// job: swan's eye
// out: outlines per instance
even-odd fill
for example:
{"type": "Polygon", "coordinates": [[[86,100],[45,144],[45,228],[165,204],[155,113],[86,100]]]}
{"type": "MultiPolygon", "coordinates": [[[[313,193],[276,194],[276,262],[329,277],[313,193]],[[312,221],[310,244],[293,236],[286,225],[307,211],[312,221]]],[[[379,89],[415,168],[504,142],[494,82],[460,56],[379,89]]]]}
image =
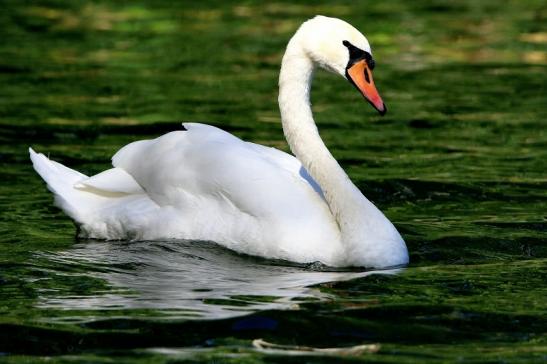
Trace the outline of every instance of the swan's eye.
{"type": "Polygon", "coordinates": [[[359,48],[355,46],[347,40],[343,40],[343,45],[348,48],[349,54],[349,60],[347,68],[351,67],[354,64],[364,59],[371,71],[375,68],[375,63],[370,53],[359,48]]]}

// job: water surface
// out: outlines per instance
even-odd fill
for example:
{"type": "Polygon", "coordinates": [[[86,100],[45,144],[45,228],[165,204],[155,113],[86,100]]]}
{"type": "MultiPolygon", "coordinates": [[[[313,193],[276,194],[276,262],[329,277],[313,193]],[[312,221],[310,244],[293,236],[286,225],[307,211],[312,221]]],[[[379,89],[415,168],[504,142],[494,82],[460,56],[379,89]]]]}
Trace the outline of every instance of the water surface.
{"type": "Polygon", "coordinates": [[[48,266],[43,272],[55,272],[55,279],[72,281],[75,287],[96,282],[102,282],[93,290],[72,295],[64,291],[45,289],[39,290],[39,307],[47,309],[72,310],[115,310],[119,309],[160,310],[171,318],[193,318],[214,319],[234,317],[265,309],[298,309],[301,302],[328,300],[333,298],[319,289],[307,288],[318,283],[341,281],[363,277],[372,274],[396,274],[396,270],[386,270],[379,272],[357,272],[329,271],[328,267],[316,264],[301,266],[283,262],[275,262],[238,255],[213,243],[197,241],[135,242],[86,242],[75,244],[69,250],[36,254],[35,259],[48,266]],[[106,283],[110,289],[104,289],[106,283]]]}
{"type": "Polygon", "coordinates": [[[87,2],[54,0],[27,2],[5,0],[0,15],[0,161],[3,173],[0,185],[0,351],[7,362],[57,361],[62,362],[347,362],[543,362],[547,359],[546,160],[547,9],[543,1],[461,1],[317,2],[187,2],[153,1],[87,2]],[[407,242],[412,263],[400,272],[329,271],[319,266],[299,266],[241,256],[209,243],[182,241],[142,242],[107,242],[76,240],[74,224],[53,206],[51,196],[30,166],[28,146],[88,175],[106,169],[115,150],[136,139],[151,138],[178,128],[182,121],[209,122],[248,140],[286,150],[277,112],[277,73],[286,42],[302,21],[318,13],[344,18],[365,32],[373,47],[376,60],[375,81],[389,109],[387,116],[379,117],[345,80],[318,72],[313,85],[312,102],[322,137],[358,187],[392,220],[407,242]],[[259,338],[275,344],[326,348],[379,343],[379,352],[334,358],[309,352],[264,352],[253,347],[252,340],[259,338]]]}

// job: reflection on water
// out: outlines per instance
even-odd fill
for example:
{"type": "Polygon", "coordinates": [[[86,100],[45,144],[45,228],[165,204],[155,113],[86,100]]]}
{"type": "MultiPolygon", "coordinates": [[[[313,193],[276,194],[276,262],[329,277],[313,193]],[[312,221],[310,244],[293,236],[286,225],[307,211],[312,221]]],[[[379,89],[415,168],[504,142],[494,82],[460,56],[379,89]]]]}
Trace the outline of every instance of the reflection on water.
{"type": "MultiPolygon", "coordinates": [[[[37,257],[53,268],[55,279],[69,277],[72,281],[80,279],[83,286],[90,279],[106,281],[107,287],[90,283],[91,288],[75,294],[51,290],[40,293],[39,307],[65,310],[140,309],[167,310],[178,317],[225,318],[265,309],[291,309],[304,300],[327,299],[328,295],[308,286],[326,282],[348,280],[379,272],[356,272],[320,271],[307,267],[284,265],[274,265],[269,262],[235,254],[212,243],[184,241],[146,242],[105,242],[87,241],[75,245],[68,251],[41,254],[37,257]]],[[[396,270],[380,272],[393,275],[396,270]]]]}

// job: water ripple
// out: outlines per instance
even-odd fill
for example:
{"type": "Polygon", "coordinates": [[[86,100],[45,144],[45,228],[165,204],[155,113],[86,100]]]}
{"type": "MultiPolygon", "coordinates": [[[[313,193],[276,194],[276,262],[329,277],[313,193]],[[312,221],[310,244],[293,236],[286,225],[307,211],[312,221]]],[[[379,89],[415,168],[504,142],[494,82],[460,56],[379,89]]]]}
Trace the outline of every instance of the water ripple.
{"type": "MultiPolygon", "coordinates": [[[[69,310],[92,310],[137,309],[167,310],[169,317],[200,317],[209,319],[230,317],[265,309],[294,309],[303,301],[329,299],[328,295],[310,286],[326,282],[342,281],[379,273],[375,271],[360,272],[336,271],[313,270],[308,267],[261,260],[236,254],[212,243],[185,241],[151,242],[108,242],[89,241],[76,244],[69,250],[36,254],[37,259],[42,262],[42,269],[47,269],[51,279],[72,281],[67,291],[42,291],[37,305],[42,308],[69,310]],[[71,294],[71,285],[86,285],[86,280],[98,280],[107,284],[96,284],[94,289],[87,288],[84,294],[71,294]]],[[[392,274],[397,271],[391,270],[380,273],[392,274]]]]}

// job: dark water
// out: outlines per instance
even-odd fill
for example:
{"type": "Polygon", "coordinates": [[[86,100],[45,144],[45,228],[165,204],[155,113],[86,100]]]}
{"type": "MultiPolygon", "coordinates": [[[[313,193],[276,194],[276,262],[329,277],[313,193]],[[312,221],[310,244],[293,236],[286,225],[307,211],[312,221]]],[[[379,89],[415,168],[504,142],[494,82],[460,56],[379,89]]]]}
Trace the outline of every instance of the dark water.
{"type": "Polygon", "coordinates": [[[0,11],[0,164],[3,172],[0,193],[0,362],[232,362],[236,363],[289,362],[494,362],[526,363],[547,361],[547,217],[547,127],[547,7],[543,1],[420,1],[299,3],[122,1],[117,3],[57,1],[3,1],[0,11]],[[373,47],[377,61],[374,79],[390,111],[381,119],[345,81],[320,72],[316,78],[312,95],[316,119],[326,143],[360,189],[386,213],[407,241],[412,264],[398,272],[331,271],[320,266],[298,266],[237,255],[210,243],[175,241],[129,243],[76,240],[74,225],[52,205],[52,198],[28,161],[28,146],[89,175],[108,168],[110,155],[131,140],[153,137],[177,128],[181,121],[209,122],[246,139],[286,150],[279,123],[276,101],[277,72],[285,43],[301,21],[318,13],[344,18],[365,32],[373,47]],[[300,347],[338,348],[379,343],[378,352],[335,356],[306,351],[300,347]],[[258,350],[251,343],[259,338],[294,349],[258,350]]]}

